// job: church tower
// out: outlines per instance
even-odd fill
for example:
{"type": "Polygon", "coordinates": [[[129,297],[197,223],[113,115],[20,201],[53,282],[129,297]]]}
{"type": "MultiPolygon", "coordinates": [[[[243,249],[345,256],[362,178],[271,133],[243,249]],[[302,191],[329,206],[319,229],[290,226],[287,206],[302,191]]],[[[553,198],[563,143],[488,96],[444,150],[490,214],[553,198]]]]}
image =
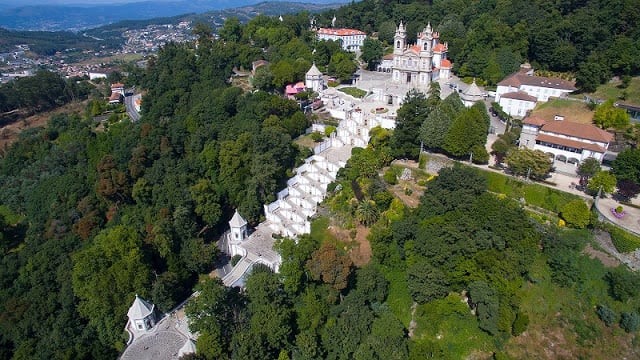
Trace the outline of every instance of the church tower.
{"type": "Polygon", "coordinates": [[[247,236],[247,221],[244,219],[242,217],[237,210],[236,210],[232,218],[229,222],[231,239],[235,243],[243,241],[247,236]]]}
{"type": "Polygon", "coordinates": [[[402,55],[406,46],[406,38],[407,38],[405,25],[401,21],[399,25],[396,30],[396,32],[394,38],[394,54],[397,55],[402,55]]]}

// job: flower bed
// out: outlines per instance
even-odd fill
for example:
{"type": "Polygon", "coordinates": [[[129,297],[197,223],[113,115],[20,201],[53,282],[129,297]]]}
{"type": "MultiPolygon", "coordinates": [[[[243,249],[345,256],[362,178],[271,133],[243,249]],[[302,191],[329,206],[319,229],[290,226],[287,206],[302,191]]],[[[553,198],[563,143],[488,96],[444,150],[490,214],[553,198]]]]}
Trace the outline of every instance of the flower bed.
{"type": "Polygon", "coordinates": [[[611,212],[616,218],[621,219],[626,215],[626,212],[622,210],[618,211],[620,210],[616,208],[610,208],[611,212]]]}

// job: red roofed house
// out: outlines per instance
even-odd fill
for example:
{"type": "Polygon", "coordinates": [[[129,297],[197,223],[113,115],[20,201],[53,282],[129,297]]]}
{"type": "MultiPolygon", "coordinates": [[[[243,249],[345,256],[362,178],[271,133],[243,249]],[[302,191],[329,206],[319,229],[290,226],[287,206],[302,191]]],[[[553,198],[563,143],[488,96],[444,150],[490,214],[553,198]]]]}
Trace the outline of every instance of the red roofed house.
{"type": "Polygon", "coordinates": [[[537,98],[523,91],[515,91],[511,92],[505,93],[501,95],[498,102],[501,107],[503,111],[512,116],[517,116],[521,117],[525,116],[527,112],[535,108],[537,102],[537,98]]]}
{"type": "Polygon", "coordinates": [[[451,74],[452,63],[447,58],[448,47],[447,43],[439,43],[439,33],[432,30],[430,23],[421,32],[417,34],[417,42],[413,45],[407,45],[407,41],[406,26],[401,22],[397,28],[394,38],[394,46],[392,70],[392,81],[398,83],[405,83],[415,87],[421,87],[426,88],[433,81],[440,79],[448,79],[451,74]]]}
{"type": "Polygon", "coordinates": [[[338,28],[321,28],[317,30],[317,35],[319,40],[331,40],[340,42],[344,50],[354,52],[358,50],[362,47],[363,43],[366,38],[366,33],[362,31],[354,29],[338,28]]]}
{"type": "Polygon", "coordinates": [[[111,85],[111,89],[112,93],[119,93],[123,95],[125,95],[125,91],[124,89],[125,85],[121,83],[114,83],[112,84],[111,85]]]}
{"type": "MultiPolygon", "coordinates": [[[[576,90],[574,83],[563,79],[534,76],[530,65],[523,64],[520,70],[501,81],[497,84],[496,95],[496,100],[502,107],[502,97],[507,96],[507,98],[530,102],[532,98],[526,98],[521,95],[513,95],[516,93],[524,93],[534,98],[539,102],[546,102],[551,97],[564,97],[568,94],[576,90]]],[[[509,112],[503,107],[504,110],[511,115],[520,116],[524,116],[524,113],[518,113],[518,111],[509,112]]],[[[518,104],[523,106],[526,104],[518,104]]]]}
{"type": "Polygon", "coordinates": [[[521,147],[542,151],[549,154],[555,160],[577,165],[584,160],[590,157],[602,161],[610,143],[613,139],[613,135],[593,125],[565,121],[563,116],[556,116],[553,120],[549,121],[536,117],[527,117],[524,121],[519,143],[521,147]]]}
{"type": "Polygon", "coordinates": [[[295,98],[295,95],[305,90],[305,84],[302,82],[297,82],[299,83],[286,85],[285,92],[285,94],[288,98],[293,99],[295,98]]]}

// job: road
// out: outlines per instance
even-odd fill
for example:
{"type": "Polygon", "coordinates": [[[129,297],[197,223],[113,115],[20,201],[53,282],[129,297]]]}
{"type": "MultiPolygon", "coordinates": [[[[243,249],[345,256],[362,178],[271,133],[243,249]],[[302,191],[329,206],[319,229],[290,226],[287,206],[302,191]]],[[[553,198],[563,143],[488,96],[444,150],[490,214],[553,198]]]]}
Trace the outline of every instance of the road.
{"type": "Polygon", "coordinates": [[[135,107],[134,100],[137,97],[141,95],[137,94],[139,95],[133,95],[133,91],[129,89],[124,93],[128,94],[125,97],[125,104],[127,113],[133,122],[135,122],[139,121],[141,116],[135,107]]]}

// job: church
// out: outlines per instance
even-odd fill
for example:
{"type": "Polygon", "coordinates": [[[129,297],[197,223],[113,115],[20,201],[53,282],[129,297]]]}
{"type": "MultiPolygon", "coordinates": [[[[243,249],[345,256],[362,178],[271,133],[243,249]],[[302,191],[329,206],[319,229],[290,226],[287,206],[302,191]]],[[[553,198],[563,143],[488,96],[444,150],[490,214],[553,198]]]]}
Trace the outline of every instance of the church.
{"type": "Polygon", "coordinates": [[[447,59],[448,43],[439,43],[439,33],[434,31],[429,23],[423,30],[417,34],[417,42],[413,45],[407,45],[407,39],[406,26],[401,21],[394,36],[394,45],[392,71],[392,80],[394,83],[405,84],[417,88],[428,88],[430,82],[450,78],[452,63],[447,59]]]}

